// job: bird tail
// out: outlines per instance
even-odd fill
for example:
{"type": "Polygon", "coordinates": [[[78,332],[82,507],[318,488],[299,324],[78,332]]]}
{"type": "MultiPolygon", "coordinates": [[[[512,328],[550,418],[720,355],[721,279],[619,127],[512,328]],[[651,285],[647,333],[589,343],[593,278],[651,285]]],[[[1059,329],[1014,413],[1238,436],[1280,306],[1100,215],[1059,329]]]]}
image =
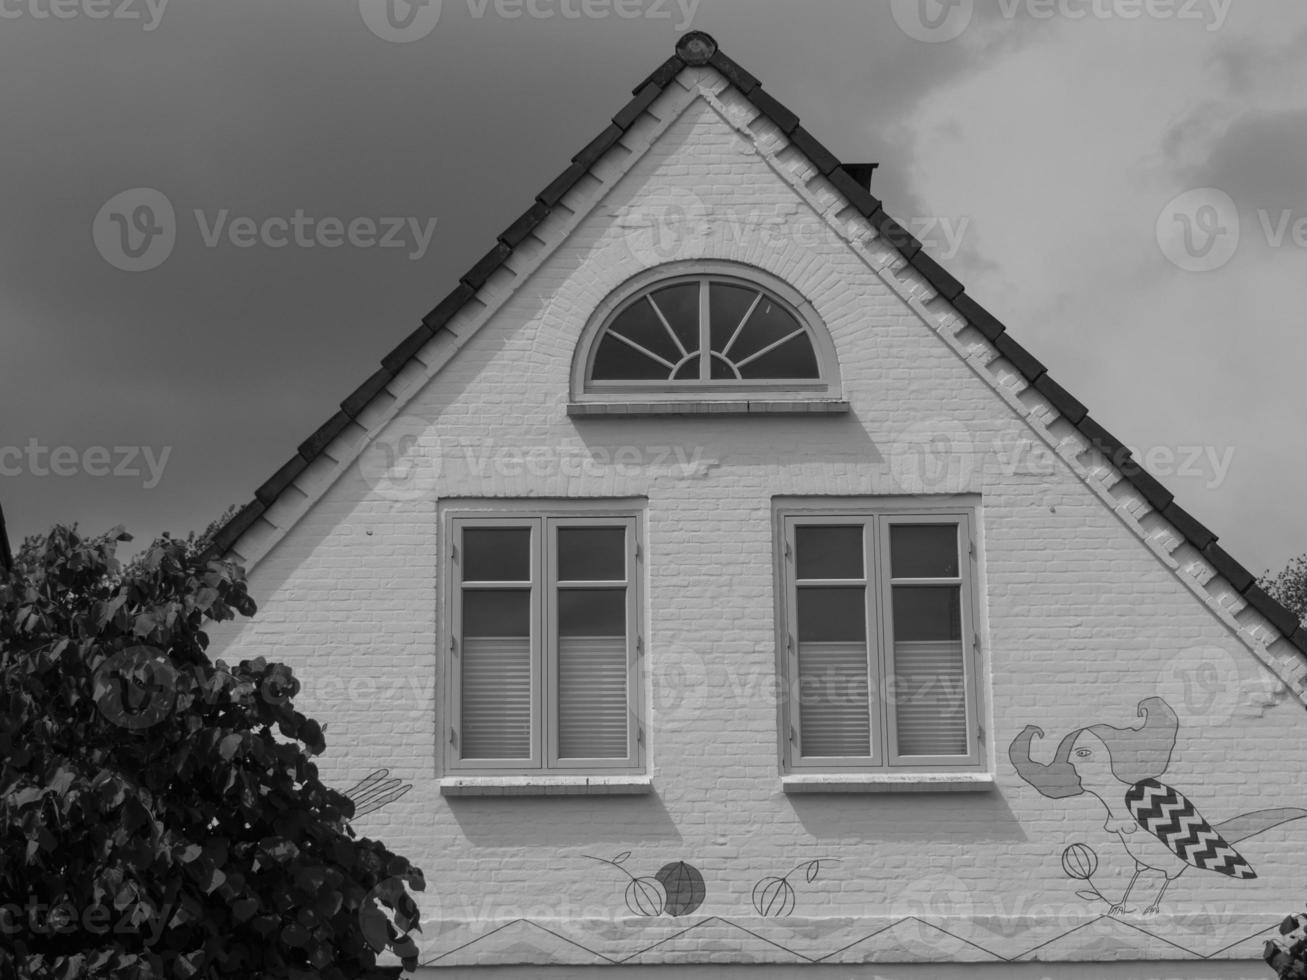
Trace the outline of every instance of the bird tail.
{"type": "Polygon", "coordinates": [[[1287,822],[1307,817],[1307,810],[1299,808],[1275,808],[1254,811],[1231,818],[1213,827],[1228,843],[1233,844],[1264,832],[1287,822]]]}

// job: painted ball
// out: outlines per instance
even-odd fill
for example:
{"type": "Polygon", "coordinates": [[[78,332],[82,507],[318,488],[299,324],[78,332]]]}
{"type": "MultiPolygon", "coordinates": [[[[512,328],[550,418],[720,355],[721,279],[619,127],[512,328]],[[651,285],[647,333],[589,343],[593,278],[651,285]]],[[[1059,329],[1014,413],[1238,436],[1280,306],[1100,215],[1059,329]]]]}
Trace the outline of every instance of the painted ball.
{"type": "Polygon", "coordinates": [[[679,916],[691,913],[700,907],[706,896],[705,882],[700,872],[692,866],[682,861],[665,864],[655,876],[664,889],[665,897],[664,911],[673,916],[679,916]]]}

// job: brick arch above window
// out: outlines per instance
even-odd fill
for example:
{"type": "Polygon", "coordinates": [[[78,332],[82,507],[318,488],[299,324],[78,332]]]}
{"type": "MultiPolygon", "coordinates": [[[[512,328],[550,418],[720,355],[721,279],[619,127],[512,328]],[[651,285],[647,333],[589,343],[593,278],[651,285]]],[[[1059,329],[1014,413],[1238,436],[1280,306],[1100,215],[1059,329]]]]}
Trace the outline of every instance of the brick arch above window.
{"type": "Polygon", "coordinates": [[[755,267],[723,261],[677,262],[640,273],[612,292],[593,313],[577,347],[572,374],[572,414],[651,414],[692,411],[741,413],[845,411],[835,350],[827,329],[810,302],[789,284],[755,267]]]}

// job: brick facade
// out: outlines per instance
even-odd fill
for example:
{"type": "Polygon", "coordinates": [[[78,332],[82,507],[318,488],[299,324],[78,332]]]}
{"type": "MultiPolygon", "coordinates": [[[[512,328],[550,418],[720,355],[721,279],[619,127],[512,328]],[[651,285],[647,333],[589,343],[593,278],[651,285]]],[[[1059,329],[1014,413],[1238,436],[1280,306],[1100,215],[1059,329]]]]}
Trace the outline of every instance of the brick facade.
{"type": "Polygon", "coordinates": [[[1057,976],[1199,976],[1197,964],[1160,965],[1212,956],[1227,965],[1201,976],[1256,976],[1263,932],[1300,904],[1307,821],[1285,823],[1239,846],[1260,877],[1244,882],[1194,869],[1176,880],[1157,916],[1112,918],[1063,867],[1064,848],[1080,841],[1097,853],[1096,887],[1118,896],[1134,869],[1093,798],[1045,799],[1015,773],[1006,748],[1028,723],[1045,731],[1044,759],[1064,732],[1094,724],[1135,725],[1138,701],[1162,696],[1180,717],[1167,779],[1215,822],[1252,810],[1307,805],[1296,776],[1307,760],[1302,704],[1307,661],[1068,421],[1059,390],[1038,390],[895,251],[772,122],[712,67],[686,67],[489,278],[471,303],[420,349],[236,542],[261,609],[254,621],[215,631],[214,654],[230,660],[259,654],[291,664],[305,686],[296,706],[329,725],[323,776],[341,787],[384,765],[415,789],[358,824],[427,871],[422,963],[437,967],[579,965],[848,963],[848,976],[874,962],[1120,961],[1057,976]],[[988,791],[785,794],[780,785],[773,501],[779,496],[978,495],[979,617],[988,791]],[[650,794],[449,796],[440,792],[448,707],[444,682],[441,507],[453,499],[622,498],[636,502],[644,519],[644,721],[650,794]],[[838,355],[847,414],[569,417],[569,383],[576,346],[595,308],[632,276],[661,263],[705,259],[735,263],[780,277],[813,304],[838,355]],[[591,858],[628,851],[637,875],[683,860],[703,873],[707,897],[690,915],[632,916],[620,872],[591,858]],[[814,860],[823,862],[813,882],[798,874],[792,914],[760,917],[751,900],[756,883],[814,860]]]}

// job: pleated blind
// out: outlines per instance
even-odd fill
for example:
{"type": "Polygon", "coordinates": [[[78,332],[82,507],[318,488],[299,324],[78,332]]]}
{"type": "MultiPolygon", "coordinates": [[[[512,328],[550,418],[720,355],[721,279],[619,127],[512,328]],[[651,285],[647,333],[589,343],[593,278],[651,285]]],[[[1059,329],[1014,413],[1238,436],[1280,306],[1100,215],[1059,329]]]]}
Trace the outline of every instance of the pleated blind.
{"type": "Polygon", "coordinates": [[[625,636],[560,637],[558,648],[557,705],[558,747],[559,757],[567,759],[622,759],[628,755],[627,653],[625,636]]]}
{"type": "Polygon", "coordinates": [[[871,721],[868,682],[868,655],[864,641],[808,641],[798,643],[798,654],[801,746],[804,757],[868,756],[871,751],[871,721]]]}
{"type": "Polygon", "coordinates": [[[466,637],[462,643],[461,698],[461,721],[462,755],[463,759],[528,759],[531,754],[532,693],[531,688],[532,659],[530,637],[466,637]]]}

